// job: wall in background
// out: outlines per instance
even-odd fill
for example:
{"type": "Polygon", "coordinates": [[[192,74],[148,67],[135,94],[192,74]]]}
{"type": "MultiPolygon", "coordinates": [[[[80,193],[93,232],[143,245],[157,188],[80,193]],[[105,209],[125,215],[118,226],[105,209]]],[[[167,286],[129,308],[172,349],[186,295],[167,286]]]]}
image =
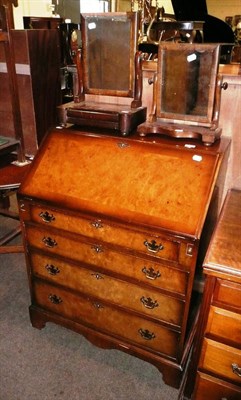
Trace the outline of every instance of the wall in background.
{"type": "Polygon", "coordinates": [[[18,0],[18,7],[13,7],[14,15],[15,29],[23,29],[23,16],[37,16],[48,17],[52,15],[52,8],[51,10],[52,1],[50,0],[18,0]]]}
{"type": "Polygon", "coordinates": [[[241,15],[241,0],[207,0],[208,13],[225,21],[225,17],[228,16],[241,15]]]}
{"type": "MultiPolygon", "coordinates": [[[[48,17],[52,15],[51,4],[56,4],[57,0],[18,0],[19,6],[14,9],[15,29],[22,29],[23,25],[22,16],[37,16],[48,17]]],[[[211,15],[224,20],[226,16],[241,15],[241,0],[206,0],[207,4],[208,12],[211,15]]],[[[70,18],[74,22],[78,23],[79,19],[80,7],[81,1],[89,3],[96,0],[58,0],[59,6],[58,9],[58,13],[65,18],[70,18]]],[[[158,2],[164,7],[166,13],[173,14],[172,0],[163,0],[158,2]]],[[[131,0],[115,0],[115,4],[122,8],[127,7],[131,4],[131,0]]],[[[154,4],[155,0],[153,0],[154,4]]]]}

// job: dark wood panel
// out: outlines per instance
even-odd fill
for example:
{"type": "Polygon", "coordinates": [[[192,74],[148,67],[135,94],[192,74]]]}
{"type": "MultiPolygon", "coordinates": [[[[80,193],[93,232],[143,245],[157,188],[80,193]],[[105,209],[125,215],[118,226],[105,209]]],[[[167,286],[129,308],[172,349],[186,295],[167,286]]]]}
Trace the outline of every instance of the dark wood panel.
{"type": "MultiPolygon", "coordinates": [[[[61,103],[60,74],[60,49],[59,34],[58,30],[46,30],[13,30],[12,32],[16,62],[17,77],[19,88],[20,104],[26,152],[34,155],[48,128],[56,124],[56,107],[61,103]]],[[[14,136],[12,111],[11,106],[8,79],[5,66],[5,57],[2,49],[0,52],[0,80],[1,92],[5,94],[0,99],[0,134],[12,137],[14,136]]]]}

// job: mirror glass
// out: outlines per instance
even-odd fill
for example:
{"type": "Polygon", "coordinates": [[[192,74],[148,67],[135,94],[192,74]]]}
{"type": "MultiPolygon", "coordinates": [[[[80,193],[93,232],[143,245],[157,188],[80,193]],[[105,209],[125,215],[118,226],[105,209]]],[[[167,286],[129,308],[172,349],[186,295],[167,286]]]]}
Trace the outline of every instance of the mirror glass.
{"type": "Polygon", "coordinates": [[[133,83],[133,70],[135,49],[135,35],[133,23],[134,21],[131,14],[123,13],[119,13],[114,16],[109,13],[101,14],[82,14],[81,17],[83,53],[84,79],[85,93],[91,93],[121,95],[131,96],[133,83]]]}
{"type": "Polygon", "coordinates": [[[170,43],[162,42],[159,47],[158,61],[157,100],[157,116],[163,118],[170,118],[176,120],[182,120],[201,123],[211,123],[213,114],[215,92],[219,58],[219,45],[175,43],[170,43]]]}

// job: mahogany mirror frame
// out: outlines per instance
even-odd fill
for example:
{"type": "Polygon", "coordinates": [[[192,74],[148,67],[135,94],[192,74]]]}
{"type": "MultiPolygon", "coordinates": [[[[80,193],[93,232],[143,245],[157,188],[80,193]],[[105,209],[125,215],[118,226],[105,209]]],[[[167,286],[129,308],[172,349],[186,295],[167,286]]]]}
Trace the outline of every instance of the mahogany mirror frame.
{"type": "Polygon", "coordinates": [[[85,94],[103,95],[108,96],[135,97],[136,84],[135,79],[136,58],[138,37],[138,13],[126,12],[108,13],[95,13],[81,14],[82,51],[83,81],[83,90],[85,94]],[[124,82],[123,87],[115,82],[119,77],[116,72],[116,68],[111,69],[110,63],[114,61],[110,59],[109,45],[102,52],[106,51],[106,59],[101,55],[101,64],[94,65],[94,68],[101,67],[102,69],[98,71],[98,77],[107,72],[108,84],[101,85],[101,83],[93,86],[90,81],[93,80],[91,66],[94,62],[93,57],[94,52],[101,53],[102,49],[98,48],[99,43],[98,36],[101,32],[97,32],[100,25],[100,30],[108,24],[101,25],[101,20],[108,20],[109,31],[103,33],[105,35],[109,44],[113,43],[119,54],[116,55],[120,61],[123,61],[122,74],[128,74],[122,78],[124,82]],[[116,28],[118,21],[122,29],[118,32],[116,28]]]}

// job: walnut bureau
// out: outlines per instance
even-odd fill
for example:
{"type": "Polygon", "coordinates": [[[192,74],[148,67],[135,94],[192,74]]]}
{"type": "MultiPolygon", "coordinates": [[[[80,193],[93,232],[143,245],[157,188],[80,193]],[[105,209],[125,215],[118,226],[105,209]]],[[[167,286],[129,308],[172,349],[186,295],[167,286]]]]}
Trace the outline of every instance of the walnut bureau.
{"type": "Polygon", "coordinates": [[[195,343],[195,349],[190,374],[192,378],[187,387],[186,397],[190,397],[194,400],[241,400],[241,191],[232,189],[228,191],[223,208],[204,261],[204,272],[206,276],[205,286],[198,326],[198,333],[195,343]],[[191,397],[190,395],[194,372],[198,367],[194,391],[191,397]]]}
{"type": "Polygon", "coordinates": [[[120,349],[154,364],[161,372],[166,383],[175,387],[179,387],[194,335],[199,293],[194,288],[195,275],[201,264],[217,210],[216,201],[221,193],[226,160],[229,149],[229,140],[225,138],[210,147],[204,147],[201,143],[178,141],[172,139],[132,137],[125,139],[103,134],[56,128],[48,133],[18,194],[31,296],[30,315],[32,325],[40,329],[49,321],[62,325],[82,334],[93,343],[104,348],[120,349]]]}

